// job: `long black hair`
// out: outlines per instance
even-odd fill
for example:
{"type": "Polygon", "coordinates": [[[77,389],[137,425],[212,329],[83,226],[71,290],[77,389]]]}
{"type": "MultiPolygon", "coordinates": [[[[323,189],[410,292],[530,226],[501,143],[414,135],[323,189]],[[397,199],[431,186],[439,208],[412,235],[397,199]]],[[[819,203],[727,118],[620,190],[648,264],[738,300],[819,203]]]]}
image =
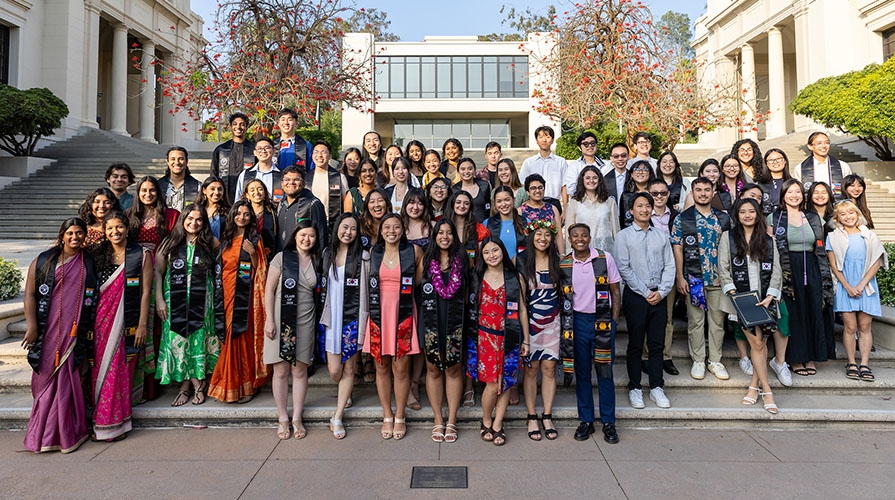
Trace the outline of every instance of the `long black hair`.
{"type": "MultiPolygon", "coordinates": [[[[104,219],[102,228],[104,236],[102,241],[93,254],[96,262],[96,268],[101,269],[113,267],[113,255],[114,251],[111,242],[105,236],[106,226],[110,221],[115,220],[122,222],[127,230],[128,220],[122,211],[112,211],[104,219]]],[[[126,247],[133,243],[128,235],[125,242],[126,247]]]]}
{"type": "Polygon", "coordinates": [[[453,192],[444,205],[444,211],[443,218],[447,218],[453,221],[456,216],[454,206],[456,199],[461,196],[467,197],[469,201],[469,210],[464,217],[464,244],[477,239],[477,221],[474,214],[473,205],[473,198],[468,192],[461,190],[453,192]]]}
{"type": "MultiPolygon", "coordinates": [[[[530,290],[536,288],[538,281],[537,277],[536,254],[537,250],[534,243],[535,234],[539,228],[534,228],[527,236],[527,244],[525,252],[527,257],[522,264],[519,269],[526,281],[530,290]]],[[[548,228],[542,228],[547,230],[550,235],[551,241],[547,248],[548,266],[548,275],[552,283],[557,284],[561,283],[563,277],[560,267],[560,258],[556,244],[556,233],[548,228]]]]}
{"type": "Polygon", "coordinates": [[[671,151],[664,151],[659,156],[657,160],[657,177],[664,179],[664,174],[661,170],[661,162],[665,156],[669,156],[673,161],[675,165],[675,169],[672,174],[672,183],[665,182],[670,186],[674,184],[683,184],[683,174],[681,166],[676,154],[671,151]]]}
{"type": "Polygon", "coordinates": [[[195,204],[207,209],[209,201],[204,191],[207,187],[216,182],[222,185],[222,197],[216,209],[216,214],[220,215],[228,212],[232,205],[229,199],[229,194],[222,180],[218,177],[211,175],[204,180],[198,193],[195,200],[195,204]]]}
{"type": "Polygon", "coordinates": [[[90,193],[79,208],[78,213],[79,217],[89,225],[95,224],[97,221],[92,212],[92,204],[98,196],[106,196],[110,201],[112,205],[109,212],[118,211],[122,210],[117,196],[107,187],[101,187],[90,193]]]}
{"type": "Polygon", "coordinates": [[[174,227],[169,235],[162,242],[156,252],[157,257],[163,258],[166,262],[170,262],[170,256],[173,251],[181,246],[185,245],[187,241],[187,235],[184,225],[188,215],[195,212],[199,214],[202,224],[196,236],[195,245],[195,254],[201,261],[210,264],[213,259],[213,236],[210,229],[210,225],[205,210],[201,207],[191,204],[186,207],[180,214],[174,227]]]}
{"type": "Polygon", "coordinates": [[[164,240],[168,233],[166,217],[167,207],[165,198],[161,191],[159,183],[155,177],[149,176],[144,176],[136,183],[137,187],[137,195],[132,206],[125,213],[129,221],[129,235],[136,240],[142,226],[144,218],[154,214],[156,222],[156,230],[160,241],[164,240]],[[154,206],[150,207],[142,203],[139,194],[141,187],[148,182],[156,190],[156,200],[154,206]]]}
{"type": "Polygon", "coordinates": [[[425,231],[427,236],[431,235],[432,219],[432,212],[431,205],[425,193],[422,189],[410,186],[402,203],[400,214],[404,223],[405,229],[409,227],[410,219],[406,208],[411,201],[417,201],[423,204],[423,211],[420,218],[423,222],[425,231]]]}
{"type": "Polygon", "coordinates": [[[350,218],[355,221],[357,231],[354,240],[348,245],[347,252],[348,256],[352,256],[355,258],[346,258],[346,263],[345,276],[358,276],[358,268],[361,264],[363,252],[363,245],[361,241],[361,234],[360,221],[357,216],[350,212],[344,212],[335,221],[333,225],[332,234],[329,248],[332,253],[332,258],[331,269],[335,275],[337,266],[335,257],[342,243],[338,235],[338,229],[342,222],[350,218]],[[348,262],[353,263],[352,269],[348,268],[348,262]]]}
{"type": "Polygon", "coordinates": [[[389,212],[380,220],[379,229],[376,246],[381,246],[384,250],[385,244],[384,240],[382,236],[382,228],[387,220],[393,219],[397,219],[401,224],[402,229],[402,233],[401,237],[399,241],[399,246],[407,243],[406,228],[403,220],[399,214],[394,212],[389,212]]]}
{"type": "MultiPolygon", "coordinates": [[[[505,246],[499,237],[489,236],[482,241],[480,248],[484,249],[487,244],[492,243],[496,244],[500,249],[502,253],[502,263],[505,273],[508,271],[515,273],[517,270],[509,256],[505,246]]],[[[475,266],[473,283],[475,283],[479,288],[484,280],[484,276],[488,266],[485,262],[485,258],[479,258],[475,266]]]]}
{"type": "Polygon", "coordinates": [[[767,165],[767,158],[770,154],[775,153],[780,154],[784,161],[784,167],[782,171],[783,177],[782,176],[783,182],[792,178],[792,177],[789,171],[789,163],[788,158],[784,151],[778,148],[771,148],[765,152],[764,159],[765,167],[760,174],[756,175],[754,182],[761,184],[766,184],[771,183],[773,179],[770,169],[767,165]]]}
{"type": "Polygon", "coordinates": [[[64,245],[63,240],[65,232],[72,226],[78,226],[83,232],[86,239],[87,225],[83,220],[78,217],[70,217],[62,222],[56,239],[53,246],[49,249],[51,252],[44,267],[35,271],[40,274],[36,281],[39,283],[45,282],[50,270],[55,269],[58,257],[62,255],[64,245]]]}
{"type": "Polygon", "coordinates": [[[762,213],[762,209],[758,201],[751,198],[741,198],[736,201],[731,214],[735,223],[732,229],[733,238],[736,245],[736,252],[733,256],[739,259],[746,259],[747,255],[755,262],[761,262],[765,261],[772,255],[773,249],[766,238],[767,230],[767,226],[765,218],[762,213]],[[756,220],[753,228],[751,240],[746,241],[745,231],[739,220],[739,211],[746,204],[752,205],[756,212],[756,220]]]}
{"type": "Polygon", "coordinates": [[[240,208],[246,207],[249,213],[249,223],[244,229],[243,238],[247,240],[254,238],[257,234],[257,218],[252,207],[251,202],[243,199],[236,202],[229,210],[226,216],[221,233],[220,241],[224,249],[229,248],[237,234],[238,228],[235,222],[235,218],[238,214],[240,208]]]}
{"type": "Polygon", "coordinates": [[[316,275],[320,275],[322,266],[321,261],[321,254],[320,250],[321,246],[320,236],[314,223],[309,218],[301,218],[298,222],[295,228],[292,232],[283,251],[297,252],[296,235],[300,230],[309,228],[313,229],[316,237],[314,245],[308,250],[316,275]]]}
{"type": "Polygon", "coordinates": [[[578,175],[576,187],[573,197],[574,201],[583,202],[586,191],[583,180],[584,176],[587,172],[595,172],[598,177],[598,183],[596,190],[597,201],[600,203],[606,202],[610,196],[603,176],[599,169],[592,165],[589,165],[584,167],[578,175]]]}
{"type": "MultiPolygon", "coordinates": [[[[361,218],[361,225],[360,229],[361,233],[372,239],[373,237],[378,235],[373,234],[375,229],[378,234],[378,228],[374,227],[375,222],[369,208],[369,203],[372,196],[375,193],[379,194],[385,201],[386,207],[384,217],[393,210],[390,199],[381,188],[375,188],[368,193],[363,202],[361,218]]],[[[382,220],[380,218],[380,226],[382,220]]]]}
{"type": "MultiPolygon", "coordinates": [[[[815,206],[812,199],[815,191],[821,188],[826,190],[828,197],[823,214],[819,214],[822,218],[824,222],[831,220],[834,214],[834,193],[828,184],[824,182],[813,182],[806,195],[803,203],[805,212],[815,212],[815,206]]],[[[783,200],[781,199],[780,204],[783,205],[783,200]]]]}
{"type": "Polygon", "coordinates": [[[638,160],[633,163],[626,173],[624,184],[624,192],[629,192],[631,193],[636,192],[636,184],[633,178],[633,172],[635,168],[639,168],[646,167],[648,176],[646,183],[656,178],[656,174],[651,165],[647,160],[638,160]]]}
{"type": "Polygon", "coordinates": [[[523,234],[524,232],[525,222],[519,214],[515,207],[515,192],[509,185],[500,185],[492,191],[491,204],[491,217],[496,217],[500,218],[501,216],[496,206],[496,196],[500,193],[508,193],[514,201],[514,206],[511,211],[514,228],[517,234],[523,234]]]}
{"type": "Polygon", "coordinates": [[[854,174],[847,175],[842,181],[841,186],[843,199],[848,199],[854,202],[857,207],[867,221],[866,225],[868,229],[874,229],[874,225],[872,220],[871,213],[867,205],[866,196],[866,185],[865,181],[860,175],[854,174]],[[858,197],[854,198],[847,192],[847,188],[854,184],[859,184],[862,188],[862,192],[858,197]]]}
{"type": "Polygon", "coordinates": [[[441,249],[434,240],[442,226],[446,225],[449,227],[453,240],[447,251],[451,262],[458,257],[461,264],[461,279],[466,282],[468,270],[468,259],[466,253],[464,252],[457,233],[456,227],[452,221],[445,218],[443,218],[436,222],[432,230],[429,244],[425,250],[422,263],[423,267],[423,272],[429,275],[429,267],[432,261],[436,260],[440,262],[441,249]]]}

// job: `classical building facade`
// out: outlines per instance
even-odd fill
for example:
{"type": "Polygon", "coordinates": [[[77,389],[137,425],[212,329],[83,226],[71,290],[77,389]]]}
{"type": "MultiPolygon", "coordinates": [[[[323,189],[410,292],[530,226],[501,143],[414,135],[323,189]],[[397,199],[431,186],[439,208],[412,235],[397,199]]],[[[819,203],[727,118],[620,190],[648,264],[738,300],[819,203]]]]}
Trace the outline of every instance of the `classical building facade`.
{"type": "Polygon", "coordinates": [[[707,0],[706,13],[696,20],[693,46],[698,60],[705,61],[706,78],[724,82],[734,81],[743,89],[745,100],[742,110],[748,121],[752,112],[767,113],[767,117],[755,130],[743,132],[732,129],[724,129],[706,133],[700,137],[700,144],[722,147],[744,137],[763,139],[816,129],[816,125],[805,117],[794,115],[787,107],[801,89],[821,78],[859,69],[871,63],[881,63],[895,52],[895,0],[707,0]]]}
{"type": "Polygon", "coordinates": [[[483,148],[488,141],[496,141],[504,147],[521,148],[534,147],[533,130],[542,125],[552,126],[558,135],[561,129],[554,120],[533,110],[536,100],[531,98],[531,88],[538,83],[539,74],[530,70],[532,53],[545,53],[550,50],[548,37],[530,35],[527,42],[496,42],[478,41],[476,37],[426,37],[424,42],[377,42],[369,33],[348,33],[343,40],[345,58],[367,62],[369,76],[366,80],[370,98],[360,109],[344,107],[342,115],[342,147],[361,146],[363,134],[374,129],[382,136],[384,146],[392,143],[403,145],[413,138],[438,151],[446,139],[455,137],[467,148],[483,148]]]}
{"type": "Polygon", "coordinates": [[[56,133],[58,139],[72,137],[83,127],[99,128],[153,142],[182,144],[194,140],[192,120],[169,113],[170,108],[162,99],[157,77],[164,69],[164,63],[176,63],[185,55],[204,46],[202,35],[203,20],[190,10],[190,0],[0,0],[0,81],[22,89],[37,87],[48,87],[68,105],[70,113],[56,133]],[[183,132],[183,122],[188,122],[188,132],[183,132]],[[148,64],[155,59],[163,64],[148,64]]]}

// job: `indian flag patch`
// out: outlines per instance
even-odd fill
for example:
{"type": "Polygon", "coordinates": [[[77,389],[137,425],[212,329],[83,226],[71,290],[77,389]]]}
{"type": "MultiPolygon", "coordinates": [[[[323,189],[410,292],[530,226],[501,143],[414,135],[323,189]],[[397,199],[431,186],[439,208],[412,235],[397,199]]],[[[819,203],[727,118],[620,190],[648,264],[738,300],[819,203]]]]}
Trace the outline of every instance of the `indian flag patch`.
{"type": "Polygon", "coordinates": [[[139,286],[140,282],[140,278],[138,277],[133,277],[131,278],[126,278],[126,286],[130,287],[131,286],[139,286]]]}

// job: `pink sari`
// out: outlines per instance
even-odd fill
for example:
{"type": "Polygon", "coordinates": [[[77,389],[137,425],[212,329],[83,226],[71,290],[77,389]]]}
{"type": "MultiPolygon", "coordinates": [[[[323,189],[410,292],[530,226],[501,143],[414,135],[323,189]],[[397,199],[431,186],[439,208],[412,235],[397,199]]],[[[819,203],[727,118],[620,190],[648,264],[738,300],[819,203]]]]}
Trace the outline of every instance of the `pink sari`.
{"type": "Polygon", "coordinates": [[[80,315],[83,291],[79,277],[84,271],[83,256],[79,254],[56,269],[52,294],[38,373],[33,373],[31,385],[34,400],[24,442],[25,449],[33,452],[56,451],[66,453],[76,450],[88,437],[84,396],[78,368],[74,363],[73,354],[76,338],[70,336],[72,325],[80,315]],[[59,299],[59,288],[64,266],[65,278],[62,288],[62,304],[59,299]],[[59,344],[59,367],[55,366],[57,340],[59,344]]]}
{"type": "Polygon", "coordinates": [[[94,430],[97,440],[110,440],[131,431],[131,394],[133,373],[136,363],[136,357],[132,356],[128,359],[125,352],[124,333],[124,291],[126,278],[123,263],[100,288],[100,298],[97,309],[95,332],[94,364],[92,374],[93,400],[95,404],[94,421],[94,430]]]}

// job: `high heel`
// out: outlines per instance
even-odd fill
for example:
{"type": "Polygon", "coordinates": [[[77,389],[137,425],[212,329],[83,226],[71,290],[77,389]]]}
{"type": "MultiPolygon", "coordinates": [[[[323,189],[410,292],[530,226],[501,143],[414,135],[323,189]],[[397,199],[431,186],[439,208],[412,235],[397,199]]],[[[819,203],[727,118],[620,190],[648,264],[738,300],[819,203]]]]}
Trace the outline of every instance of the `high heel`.
{"type": "Polygon", "coordinates": [[[396,429],[394,429],[393,439],[398,440],[403,439],[406,433],[406,419],[402,418],[395,418],[395,427],[399,424],[404,425],[404,430],[400,431],[400,432],[396,429]]]}
{"type": "MultiPolygon", "coordinates": [[[[757,402],[757,398],[750,397],[747,391],[747,395],[743,397],[742,402],[743,405],[755,405],[757,402]]],[[[749,386],[748,389],[750,391],[756,391],[760,396],[761,392],[761,389],[753,386],[749,386]]]]}
{"type": "Polygon", "coordinates": [[[394,418],[384,418],[383,423],[381,429],[381,435],[382,439],[387,440],[392,438],[393,434],[393,430],[394,418]],[[386,424],[391,424],[389,429],[385,428],[386,424]]]}
{"type": "Polygon", "coordinates": [[[346,436],[346,432],[343,423],[342,419],[335,419],[334,417],[330,419],[330,430],[332,431],[334,439],[341,440],[346,436]]]}
{"type": "Polygon", "coordinates": [[[760,395],[764,404],[764,409],[770,413],[776,415],[779,411],[778,406],[773,402],[769,403],[765,401],[765,395],[773,395],[773,392],[769,391],[767,392],[760,392],[760,395]]]}

